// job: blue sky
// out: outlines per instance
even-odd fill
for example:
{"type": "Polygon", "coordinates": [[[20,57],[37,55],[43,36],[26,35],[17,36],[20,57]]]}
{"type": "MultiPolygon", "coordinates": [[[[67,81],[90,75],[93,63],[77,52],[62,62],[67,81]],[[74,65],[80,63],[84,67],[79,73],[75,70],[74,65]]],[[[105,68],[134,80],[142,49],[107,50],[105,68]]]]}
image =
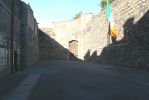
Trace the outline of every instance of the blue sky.
{"type": "Polygon", "coordinates": [[[24,1],[28,1],[31,6],[34,12],[34,14],[39,24],[39,27],[46,27],[50,26],[51,21],[52,22],[65,21],[71,20],[74,17],[76,13],[82,11],[84,13],[89,13],[87,12],[91,13],[96,14],[100,12],[100,8],[98,4],[99,4],[100,0],[21,0],[24,1]]]}

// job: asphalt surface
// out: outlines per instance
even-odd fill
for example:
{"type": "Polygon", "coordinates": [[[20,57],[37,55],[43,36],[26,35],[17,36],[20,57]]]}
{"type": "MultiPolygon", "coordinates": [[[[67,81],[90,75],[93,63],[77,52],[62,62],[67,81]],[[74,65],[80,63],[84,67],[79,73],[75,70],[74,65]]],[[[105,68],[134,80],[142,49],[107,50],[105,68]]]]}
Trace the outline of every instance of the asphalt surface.
{"type": "Polygon", "coordinates": [[[23,71],[16,74],[17,77],[18,75],[24,77],[20,81],[18,85],[12,88],[8,93],[3,96],[3,100],[149,100],[149,75],[148,71],[138,70],[137,69],[121,68],[108,65],[97,64],[93,63],[74,62],[64,61],[45,61],[31,67],[23,71]]]}

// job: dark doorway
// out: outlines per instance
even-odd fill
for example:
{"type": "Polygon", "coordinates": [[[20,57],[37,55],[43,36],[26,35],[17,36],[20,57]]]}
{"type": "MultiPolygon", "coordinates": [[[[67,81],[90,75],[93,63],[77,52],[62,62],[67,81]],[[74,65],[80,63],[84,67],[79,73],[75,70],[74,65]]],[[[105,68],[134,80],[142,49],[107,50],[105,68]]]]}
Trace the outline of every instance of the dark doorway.
{"type": "Polygon", "coordinates": [[[72,54],[73,55],[76,57],[78,57],[78,41],[74,40],[73,40],[69,42],[69,50],[72,54]]]}

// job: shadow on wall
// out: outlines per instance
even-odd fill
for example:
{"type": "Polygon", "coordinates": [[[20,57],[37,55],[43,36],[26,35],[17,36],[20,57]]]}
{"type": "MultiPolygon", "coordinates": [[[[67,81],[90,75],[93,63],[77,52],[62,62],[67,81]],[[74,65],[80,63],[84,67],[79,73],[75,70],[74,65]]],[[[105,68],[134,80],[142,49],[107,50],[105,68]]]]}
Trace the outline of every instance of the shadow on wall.
{"type": "Polygon", "coordinates": [[[91,56],[91,52],[92,51],[88,50],[84,57],[84,61],[87,61],[96,62],[97,60],[98,55],[97,57],[97,51],[94,51],[91,56]]]}
{"type": "Polygon", "coordinates": [[[69,50],[65,48],[52,38],[41,30],[39,28],[39,58],[40,62],[42,60],[76,60],[74,61],[78,60],[80,60],[74,56],[70,51],[69,53],[69,50]]]}
{"type": "Polygon", "coordinates": [[[100,63],[111,64],[123,66],[126,66],[138,68],[149,68],[149,11],[147,11],[147,12],[138,22],[134,24],[134,18],[129,18],[125,23],[123,26],[124,30],[124,37],[122,40],[118,41],[114,44],[111,44],[104,48],[100,56],[97,56],[97,51],[94,52],[93,55],[89,56],[89,58],[88,57],[88,53],[86,54],[87,58],[86,59],[90,59],[90,61],[95,61],[100,63]]]}
{"type": "Polygon", "coordinates": [[[90,50],[88,50],[84,57],[84,61],[90,61],[90,50]]]}

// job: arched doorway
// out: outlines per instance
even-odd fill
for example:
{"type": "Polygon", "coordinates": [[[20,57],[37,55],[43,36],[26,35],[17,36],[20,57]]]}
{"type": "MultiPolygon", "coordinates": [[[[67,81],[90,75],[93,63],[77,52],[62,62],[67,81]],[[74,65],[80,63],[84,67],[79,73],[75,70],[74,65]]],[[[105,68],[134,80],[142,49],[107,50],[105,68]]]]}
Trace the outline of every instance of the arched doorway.
{"type": "Polygon", "coordinates": [[[78,41],[77,40],[73,40],[69,42],[69,51],[76,57],[78,57],[78,41]]]}

